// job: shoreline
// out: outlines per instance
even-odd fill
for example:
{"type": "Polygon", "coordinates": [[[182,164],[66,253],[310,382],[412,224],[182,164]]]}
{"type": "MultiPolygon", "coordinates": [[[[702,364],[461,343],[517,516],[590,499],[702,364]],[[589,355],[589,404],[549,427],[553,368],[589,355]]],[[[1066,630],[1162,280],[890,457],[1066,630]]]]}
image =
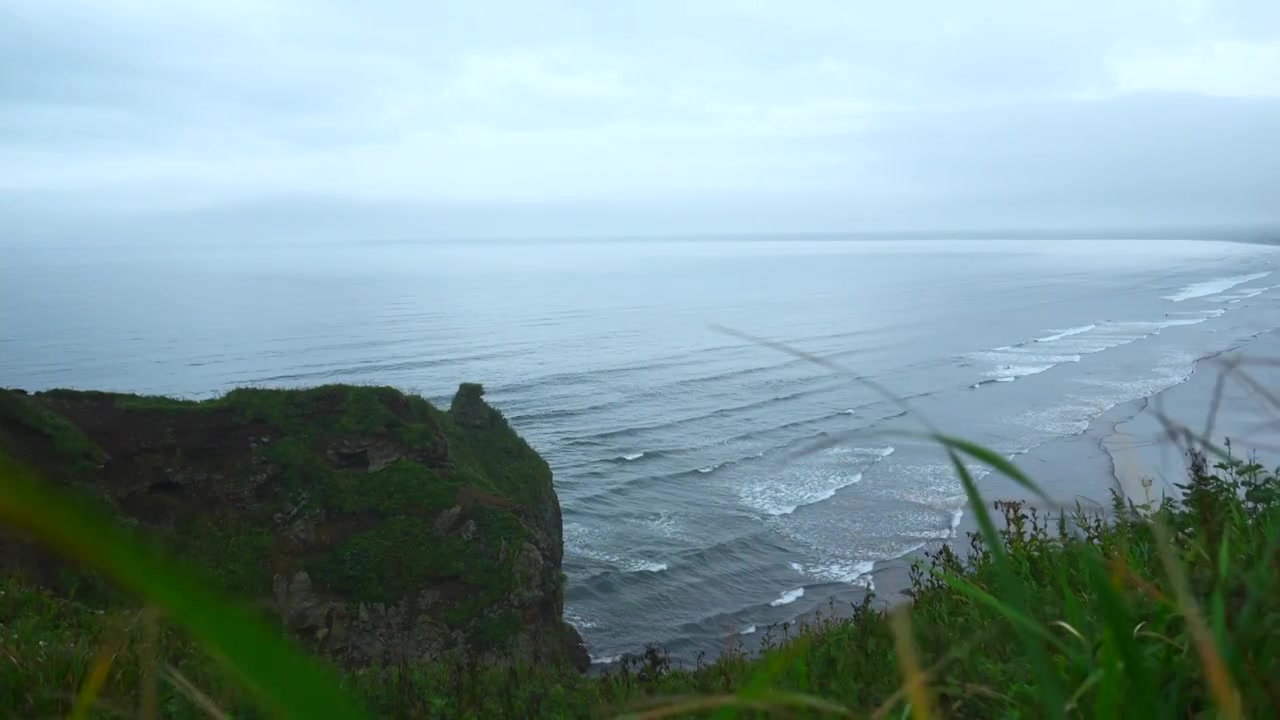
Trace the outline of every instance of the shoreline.
{"type": "MultiPolygon", "coordinates": [[[[1280,358],[1280,327],[1259,333],[1234,346],[1198,357],[1186,379],[1148,395],[1115,405],[1091,420],[1085,429],[1073,435],[1058,438],[1014,456],[1013,462],[1058,501],[1073,505],[1074,501],[1109,508],[1111,488],[1119,487],[1135,504],[1148,501],[1140,480],[1146,471],[1155,470],[1168,483],[1170,476],[1168,458],[1161,455],[1168,437],[1159,421],[1159,413],[1194,429],[1209,407],[1219,373],[1209,371],[1225,360],[1242,355],[1280,358]]],[[[951,538],[934,542],[902,556],[876,563],[872,572],[877,594],[882,600],[900,595],[905,586],[897,587],[892,576],[905,574],[913,561],[949,542],[955,550],[964,550],[966,534],[979,530],[968,503],[961,507],[963,514],[951,538]]],[[[1213,432],[1217,438],[1238,436],[1242,430],[1258,428],[1258,413],[1241,408],[1239,402],[1224,402],[1213,432]]],[[[992,472],[977,481],[984,497],[1025,501],[1035,505],[1040,500],[1012,481],[992,472]]],[[[1250,367],[1250,373],[1260,377],[1265,386],[1272,377],[1280,387],[1280,368],[1250,367]]],[[[1181,453],[1171,462],[1179,480],[1185,472],[1185,460],[1181,453]]],[[[1246,451],[1251,449],[1247,440],[1232,441],[1246,451]]],[[[1272,453],[1280,463],[1280,440],[1272,453]]],[[[1280,407],[1275,421],[1280,430],[1280,407]]],[[[1239,382],[1226,384],[1229,390],[1239,382]]]]}
{"type": "MultiPolygon", "coordinates": [[[[1280,327],[1258,333],[1233,346],[1198,357],[1186,378],[1154,393],[1115,405],[1091,420],[1083,431],[1042,444],[1014,457],[1013,462],[1061,504],[1110,509],[1110,490],[1118,489],[1137,505],[1151,500],[1141,478],[1152,476],[1151,495],[1172,494],[1174,482],[1181,482],[1186,472],[1185,452],[1173,452],[1161,416],[1199,432],[1204,422],[1224,364],[1240,357],[1280,358],[1280,327]]],[[[963,513],[950,538],[934,541],[899,557],[876,562],[870,572],[876,607],[887,608],[906,602],[911,564],[948,543],[960,554],[968,551],[967,533],[979,531],[968,503],[961,507],[963,513]]],[[[1231,442],[1236,451],[1252,451],[1249,440],[1263,423],[1265,410],[1251,405],[1238,380],[1224,383],[1224,400],[1216,415],[1212,439],[1220,442],[1224,437],[1237,438],[1231,442]]],[[[849,605],[860,601],[868,590],[843,583],[823,583],[804,587],[806,597],[821,598],[821,605],[797,615],[789,624],[813,622],[819,613],[827,618],[832,604],[837,616],[847,616],[849,605]]],[[[1043,503],[1017,484],[993,472],[977,480],[984,497],[1025,501],[1034,506],[1043,503]]],[[[768,627],[762,624],[752,633],[721,638],[728,647],[742,640],[742,651],[754,656],[768,627]]],[[[1263,385],[1280,387],[1280,367],[1250,366],[1247,371],[1263,385]]],[[[1259,456],[1273,460],[1263,466],[1280,465],[1280,439],[1268,453],[1259,456]]],[[[618,666],[618,661],[592,665],[591,675],[618,666]]],[[[1274,409],[1275,428],[1280,430],[1280,406],[1274,409]]],[[[623,653],[623,657],[637,657],[642,650],[623,653]]]]}

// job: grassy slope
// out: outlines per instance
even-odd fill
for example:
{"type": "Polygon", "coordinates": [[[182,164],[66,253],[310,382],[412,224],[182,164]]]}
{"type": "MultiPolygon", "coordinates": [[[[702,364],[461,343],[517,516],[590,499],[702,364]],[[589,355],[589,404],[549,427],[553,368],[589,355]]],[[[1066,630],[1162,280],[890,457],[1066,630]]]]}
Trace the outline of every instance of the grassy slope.
{"type": "MultiPolygon", "coordinates": [[[[669,668],[656,652],[608,677],[588,678],[544,666],[501,670],[441,665],[363,671],[346,675],[346,685],[379,716],[472,718],[597,717],[678,695],[708,705],[728,696],[738,703],[775,704],[798,701],[788,693],[803,693],[810,707],[791,716],[819,716],[813,697],[863,716],[885,705],[903,709],[902,650],[913,646],[924,671],[923,695],[939,715],[951,717],[1188,717],[1230,706],[1235,696],[1247,717],[1274,717],[1280,705],[1280,479],[1258,467],[1232,462],[1211,470],[1194,464],[1186,498],[1154,513],[1118,504],[1107,518],[1083,515],[1049,519],[1021,505],[997,503],[1006,526],[996,547],[974,536],[965,561],[946,548],[914,572],[909,646],[895,636],[891,618],[867,602],[853,609],[852,616],[772,631],[772,646],[755,659],[732,653],[697,669],[669,668]],[[1165,528],[1179,573],[1171,576],[1161,554],[1158,528],[1165,528]],[[1036,656],[1042,656],[1061,697],[1049,704],[1046,681],[1037,671],[1036,656]],[[1215,695],[1209,671],[1221,666],[1228,699],[1215,695]],[[1197,620],[1203,621],[1208,641],[1196,641],[1197,620]],[[1022,602],[1010,600],[1015,586],[1022,602]]],[[[102,696],[102,707],[134,708],[139,680],[139,630],[127,627],[133,614],[101,615],[9,581],[0,590],[0,708],[21,717],[65,713],[98,648],[121,647],[102,696]]],[[[161,640],[172,663],[225,710],[242,708],[244,697],[213,663],[171,633],[161,640]]],[[[174,718],[199,716],[189,700],[162,683],[162,705],[174,718]]]]}

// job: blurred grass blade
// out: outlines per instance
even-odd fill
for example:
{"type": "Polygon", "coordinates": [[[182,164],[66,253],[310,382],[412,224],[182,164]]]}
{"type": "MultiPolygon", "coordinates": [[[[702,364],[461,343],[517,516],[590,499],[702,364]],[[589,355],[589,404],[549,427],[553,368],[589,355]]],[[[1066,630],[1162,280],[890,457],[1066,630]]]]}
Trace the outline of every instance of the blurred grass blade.
{"type": "Polygon", "coordinates": [[[158,634],[158,621],[156,608],[148,607],[143,609],[140,615],[143,639],[138,657],[139,666],[139,704],[138,717],[142,720],[156,720],[159,716],[157,670],[159,661],[157,656],[158,634]]]}
{"type": "Polygon", "coordinates": [[[1172,541],[1164,524],[1157,515],[1151,523],[1160,559],[1173,587],[1177,601],[1197,649],[1215,704],[1223,717],[1234,720],[1242,717],[1241,699],[1238,692],[1211,633],[1193,598],[1186,576],[1174,553],[1172,541]]]}
{"type": "Polygon", "coordinates": [[[122,633],[114,633],[112,637],[100,647],[92,662],[88,676],[82,684],[77,696],[70,716],[70,720],[85,720],[89,715],[105,682],[116,655],[123,643],[122,633]]]}
{"type": "Polygon", "coordinates": [[[220,709],[217,704],[172,666],[165,666],[165,676],[174,687],[194,704],[215,720],[231,720],[230,716],[220,709]]]}
{"type": "Polygon", "coordinates": [[[759,697],[745,697],[737,695],[718,695],[668,698],[661,700],[658,706],[617,716],[617,720],[658,720],[714,711],[750,710],[767,713],[783,710],[811,710],[827,716],[853,718],[857,716],[849,710],[837,704],[804,694],[773,691],[759,697]]]}
{"type": "Polygon", "coordinates": [[[827,369],[837,375],[869,389],[886,400],[894,404],[932,430],[931,426],[924,417],[916,413],[904,399],[873,380],[858,374],[832,360],[791,346],[785,343],[764,338],[713,323],[712,328],[727,335],[768,347],[827,369]]]}
{"type": "Polygon", "coordinates": [[[909,617],[909,606],[901,606],[890,613],[890,621],[899,666],[912,715],[915,720],[927,720],[933,716],[932,705],[928,690],[927,679],[921,668],[915,643],[911,636],[911,629],[909,617]]]}
{"type": "Polygon", "coordinates": [[[1033,481],[1010,461],[991,450],[982,446],[962,439],[936,433],[933,438],[948,448],[965,454],[988,465],[1016,482],[1024,488],[1033,493],[1047,504],[1054,505],[1054,501],[1033,481]]]}
{"type": "Polygon", "coordinates": [[[1160,715],[1146,663],[1146,659],[1139,650],[1135,636],[1135,623],[1118,590],[1121,580],[1127,573],[1109,571],[1100,553],[1092,552],[1085,555],[1092,583],[1100,605],[1103,623],[1109,638],[1123,667],[1123,678],[1125,686],[1125,709],[1140,717],[1156,717],[1160,715]]]}
{"type": "Polygon", "coordinates": [[[164,610],[170,618],[181,624],[201,645],[223,659],[257,695],[260,701],[279,715],[292,718],[349,718],[366,716],[352,700],[340,691],[335,675],[290,646],[279,633],[211,591],[204,589],[181,566],[149,544],[136,542],[114,524],[108,515],[71,496],[44,486],[8,457],[0,455],[0,522],[27,532],[45,545],[76,562],[100,572],[164,610]]]}

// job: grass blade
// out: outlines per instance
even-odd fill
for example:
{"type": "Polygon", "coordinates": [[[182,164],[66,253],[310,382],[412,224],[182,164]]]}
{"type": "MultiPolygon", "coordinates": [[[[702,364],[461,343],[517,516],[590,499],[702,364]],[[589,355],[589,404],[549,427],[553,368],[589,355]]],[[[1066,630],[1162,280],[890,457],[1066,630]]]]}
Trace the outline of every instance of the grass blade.
{"type": "Polygon", "coordinates": [[[46,487],[11,460],[0,455],[0,522],[27,532],[47,546],[70,559],[102,573],[161,609],[182,626],[204,647],[217,655],[255,692],[261,702],[286,718],[352,718],[365,716],[358,706],[339,690],[335,675],[290,646],[279,634],[217,594],[203,588],[182,567],[150,545],[134,541],[112,523],[111,518],[73,497],[46,487]]]}
{"type": "Polygon", "coordinates": [[[991,450],[980,445],[955,437],[940,434],[936,434],[932,437],[947,448],[963,453],[987,465],[1010,478],[1048,504],[1053,506],[1055,503],[1040,487],[1010,461],[991,450]]]}
{"type": "Polygon", "coordinates": [[[214,702],[189,680],[173,667],[167,665],[165,669],[166,679],[182,694],[195,705],[205,711],[207,715],[215,720],[231,720],[230,716],[221,710],[214,702]]]}
{"type": "Polygon", "coordinates": [[[904,606],[892,612],[890,617],[897,657],[912,715],[917,720],[926,720],[933,716],[932,705],[928,690],[927,680],[921,668],[914,641],[911,636],[911,629],[908,609],[904,606]]]}
{"type": "Polygon", "coordinates": [[[1212,695],[1220,713],[1230,720],[1237,720],[1242,717],[1241,699],[1211,632],[1194,601],[1185,573],[1174,554],[1172,543],[1167,529],[1157,517],[1152,523],[1161,562],[1174,588],[1175,596],[1193,639],[1212,695]]]}
{"type": "Polygon", "coordinates": [[[114,639],[103,644],[95,655],[89,674],[83,683],[78,693],[70,716],[70,720],[84,720],[88,717],[105,682],[120,644],[114,639]]]}

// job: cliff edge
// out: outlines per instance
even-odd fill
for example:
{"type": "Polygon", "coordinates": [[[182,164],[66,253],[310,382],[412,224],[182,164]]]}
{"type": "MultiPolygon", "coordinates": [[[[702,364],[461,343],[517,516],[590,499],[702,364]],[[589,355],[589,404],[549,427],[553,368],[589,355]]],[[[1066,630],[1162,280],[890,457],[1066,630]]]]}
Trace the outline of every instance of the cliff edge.
{"type": "MultiPolygon", "coordinates": [[[[271,612],[310,647],[349,668],[457,656],[495,662],[567,663],[584,670],[589,661],[577,631],[563,621],[562,521],[549,467],[484,400],[481,386],[464,383],[445,412],[421,398],[386,387],[326,386],[302,390],[237,389],[218,399],[197,402],[100,392],[56,390],[37,393],[0,389],[0,450],[52,481],[78,486],[105,501],[125,522],[153,532],[214,584],[271,612]]],[[[91,602],[111,602],[112,590],[12,534],[0,534],[0,570],[91,602]]]]}

